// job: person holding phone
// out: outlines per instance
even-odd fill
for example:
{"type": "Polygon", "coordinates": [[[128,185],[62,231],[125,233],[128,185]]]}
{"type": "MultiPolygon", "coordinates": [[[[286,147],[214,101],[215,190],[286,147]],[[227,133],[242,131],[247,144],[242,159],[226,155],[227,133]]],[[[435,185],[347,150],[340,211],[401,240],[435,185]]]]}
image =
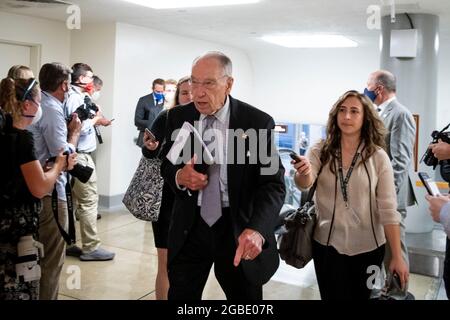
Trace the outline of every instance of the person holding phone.
{"type": "Polygon", "coordinates": [[[447,236],[446,253],[444,263],[444,272],[443,276],[447,297],[450,300],[450,195],[446,195],[440,195],[436,196],[426,195],[425,197],[429,204],[429,208],[430,214],[435,222],[441,223],[447,236]]]}
{"type": "MultiPolygon", "coordinates": [[[[426,199],[429,203],[429,207],[430,213],[434,221],[442,224],[447,235],[446,248],[446,253],[444,263],[444,270],[443,277],[447,296],[450,300],[450,195],[442,195],[434,196],[426,195],[426,199]]],[[[450,159],[450,145],[440,140],[437,144],[432,144],[428,147],[432,150],[434,156],[439,160],[446,160],[450,159]]]]}
{"type": "MultiPolygon", "coordinates": [[[[167,246],[169,225],[171,216],[172,205],[174,201],[174,195],[168,184],[164,182],[162,193],[162,197],[159,217],[157,222],[152,222],[152,226],[155,245],[157,249],[158,259],[158,268],[155,286],[156,296],[156,300],[167,300],[169,285],[167,266],[167,246]]],[[[146,127],[143,138],[143,144],[142,152],[145,157],[150,158],[160,157],[160,148],[165,139],[167,118],[170,109],[165,109],[157,116],[150,130],[146,127]]],[[[192,99],[189,81],[189,77],[183,77],[178,83],[175,99],[176,99],[176,105],[183,105],[189,103],[192,99]]]]}
{"type": "Polygon", "coordinates": [[[370,271],[376,265],[378,269],[378,277],[383,261],[386,241],[393,252],[388,271],[399,274],[403,289],[407,285],[409,274],[407,265],[401,254],[399,218],[397,206],[393,170],[388,156],[384,149],[384,125],[369,99],[356,91],[348,91],[339,98],[330,111],[327,127],[327,138],[313,145],[305,156],[299,156],[292,162],[296,170],[295,181],[298,187],[303,190],[310,188],[318,178],[315,199],[318,218],[313,237],[313,259],[322,300],[369,300],[374,282],[370,278],[374,271],[370,271]],[[322,167],[321,176],[317,174],[322,167]]]}
{"type": "Polygon", "coordinates": [[[435,196],[427,195],[425,197],[428,202],[429,202],[429,206],[430,214],[435,222],[442,224],[446,233],[449,238],[450,236],[450,195],[439,195],[435,196]]]}

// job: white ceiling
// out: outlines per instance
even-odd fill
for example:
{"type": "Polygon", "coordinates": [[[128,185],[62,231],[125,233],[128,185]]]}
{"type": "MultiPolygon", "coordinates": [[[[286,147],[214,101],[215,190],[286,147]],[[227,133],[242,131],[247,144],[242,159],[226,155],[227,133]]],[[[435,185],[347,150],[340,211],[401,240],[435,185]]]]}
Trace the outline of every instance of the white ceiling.
{"type": "MultiPolygon", "coordinates": [[[[78,4],[81,9],[81,23],[88,23],[114,21],[127,23],[210,41],[217,42],[247,50],[264,50],[274,46],[263,42],[258,38],[267,33],[294,32],[337,33],[342,34],[356,41],[362,46],[377,41],[379,32],[375,30],[369,30],[366,25],[369,15],[366,11],[369,5],[380,5],[393,0],[263,0],[259,3],[237,6],[160,10],[156,10],[127,3],[120,0],[68,0],[72,3],[78,4]]],[[[450,41],[450,0],[395,0],[397,13],[405,12],[412,13],[428,13],[440,15],[441,41],[450,41]]],[[[67,19],[66,7],[62,5],[34,4],[12,0],[0,0],[0,10],[15,13],[63,21],[67,19]]]]}

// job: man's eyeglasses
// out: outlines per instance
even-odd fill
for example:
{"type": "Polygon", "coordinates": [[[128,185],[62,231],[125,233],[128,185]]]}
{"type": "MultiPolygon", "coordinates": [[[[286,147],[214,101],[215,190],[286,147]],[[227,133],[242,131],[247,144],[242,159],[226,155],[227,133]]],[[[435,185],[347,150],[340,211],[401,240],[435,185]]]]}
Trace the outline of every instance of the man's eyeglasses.
{"type": "Polygon", "coordinates": [[[23,96],[21,100],[21,101],[25,101],[30,93],[34,86],[38,84],[39,83],[35,80],[37,79],[31,78],[31,82],[28,87],[25,91],[23,96]]]}
{"type": "Polygon", "coordinates": [[[190,78],[189,82],[192,88],[193,89],[197,88],[201,86],[207,89],[214,89],[217,85],[219,80],[225,77],[229,77],[226,75],[222,76],[217,79],[209,79],[202,82],[192,78],[190,78]]]}

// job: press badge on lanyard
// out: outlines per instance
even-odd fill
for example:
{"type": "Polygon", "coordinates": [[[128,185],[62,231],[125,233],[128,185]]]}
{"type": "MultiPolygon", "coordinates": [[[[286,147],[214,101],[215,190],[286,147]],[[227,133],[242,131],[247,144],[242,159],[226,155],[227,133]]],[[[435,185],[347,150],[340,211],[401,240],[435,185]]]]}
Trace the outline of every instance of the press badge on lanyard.
{"type": "Polygon", "coordinates": [[[345,205],[347,211],[351,216],[356,225],[359,225],[361,221],[358,215],[353,208],[349,205],[348,192],[348,183],[355,165],[360,155],[360,152],[358,152],[361,142],[358,146],[357,151],[354,156],[350,167],[347,172],[345,180],[343,176],[342,153],[340,147],[338,151],[339,177],[341,189],[345,205]]]}

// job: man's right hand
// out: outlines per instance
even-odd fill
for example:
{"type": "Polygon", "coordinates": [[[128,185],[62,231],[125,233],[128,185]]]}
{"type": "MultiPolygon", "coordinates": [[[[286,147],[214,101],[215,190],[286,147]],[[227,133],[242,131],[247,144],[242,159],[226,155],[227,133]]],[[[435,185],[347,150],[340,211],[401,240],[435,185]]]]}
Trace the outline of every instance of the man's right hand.
{"type": "Polygon", "coordinates": [[[201,190],[206,187],[208,182],[207,175],[199,173],[200,172],[195,171],[194,167],[197,157],[195,154],[194,157],[188,161],[184,167],[180,170],[177,176],[177,181],[176,181],[179,186],[183,186],[193,191],[201,190]]]}
{"type": "Polygon", "coordinates": [[[73,112],[71,120],[67,125],[69,137],[71,135],[80,133],[82,125],[81,126],[81,122],[77,114],[73,112]]]}
{"type": "Polygon", "coordinates": [[[439,139],[438,143],[434,144],[430,144],[429,148],[431,149],[435,157],[439,160],[443,160],[450,159],[450,144],[447,143],[442,141],[443,140],[439,139]]]}

